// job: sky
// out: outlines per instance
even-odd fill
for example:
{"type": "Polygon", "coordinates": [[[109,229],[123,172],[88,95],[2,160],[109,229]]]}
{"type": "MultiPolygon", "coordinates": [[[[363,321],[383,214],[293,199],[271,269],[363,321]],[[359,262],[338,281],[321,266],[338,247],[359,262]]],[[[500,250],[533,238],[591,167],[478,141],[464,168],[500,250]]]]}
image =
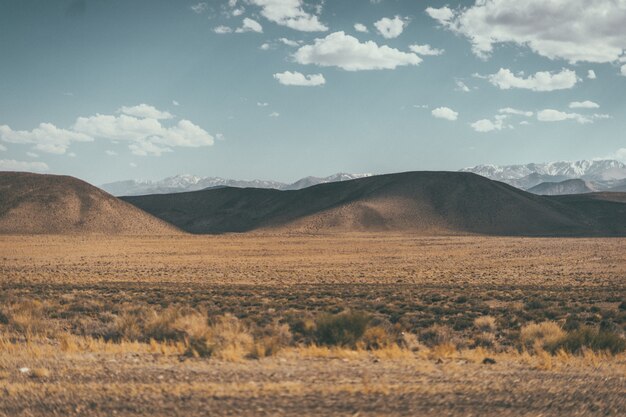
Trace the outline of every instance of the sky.
{"type": "Polygon", "coordinates": [[[291,182],[307,175],[324,176],[338,172],[385,173],[415,170],[454,170],[480,164],[508,164],[601,158],[626,159],[626,0],[487,0],[465,1],[419,0],[211,0],[205,2],[178,0],[1,0],[0,5],[0,170],[19,170],[72,175],[96,184],[128,179],[158,179],[179,174],[291,182]]]}

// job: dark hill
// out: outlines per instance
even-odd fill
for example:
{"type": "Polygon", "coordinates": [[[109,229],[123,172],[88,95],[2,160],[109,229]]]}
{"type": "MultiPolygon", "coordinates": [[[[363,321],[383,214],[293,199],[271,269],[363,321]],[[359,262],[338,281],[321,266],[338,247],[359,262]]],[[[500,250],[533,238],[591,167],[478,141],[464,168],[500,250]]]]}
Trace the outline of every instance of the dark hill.
{"type": "Polygon", "coordinates": [[[0,172],[0,234],[64,234],[87,233],[118,234],[172,234],[181,233],[178,229],[146,213],[130,204],[120,200],[85,182],[69,176],[46,175],[16,172],[0,172]]]}
{"type": "Polygon", "coordinates": [[[613,235],[622,233],[617,225],[624,222],[620,207],[611,202],[598,202],[608,216],[598,220],[584,204],[534,195],[471,173],[447,172],[409,172],[376,176],[337,183],[323,184],[300,190],[288,191],[247,188],[224,188],[166,195],[123,197],[126,201],[191,233],[210,233],[241,232],[262,229],[315,232],[338,231],[409,231],[426,234],[448,234],[471,233],[497,235],[551,236],[613,235]]]}

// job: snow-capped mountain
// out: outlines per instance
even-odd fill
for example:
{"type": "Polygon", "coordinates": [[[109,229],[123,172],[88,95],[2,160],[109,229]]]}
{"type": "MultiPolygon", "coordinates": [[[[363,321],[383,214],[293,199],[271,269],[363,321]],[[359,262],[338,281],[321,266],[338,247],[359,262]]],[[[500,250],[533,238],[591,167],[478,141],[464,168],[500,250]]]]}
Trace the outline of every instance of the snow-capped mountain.
{"type": "Polygon", "coordinates": [[[326,177],[307,177],[290,184],[275,181],[255,180],[238,180],[226,179],[218,177],[201,177],[187,174],[170,177],[158,181],[142,180],[130,180],[114,182],[101,185],[100,188],[116,196],[127,196],[153,194],[164,194],[200,190],[208,188],[224,187],[253,188],[269,188],[283,190],[296,190],[324,183],[343,181],[371,176],[371,174],[355,174],[339,173],[326,177]]]}
{"type": "Polygon", "coordinates": [[[599,184],[601,188],[610,188],[613,183],[626,178],[626,165],[616,160],[582,160],[580,161],[568,162],[564,161],[547,163],[532,163],[524,165],[510,165],[506,166],[488,165],[479,165],[474,167],[462,169],[461,172],[472,172],[491,179],[504,182],[519,188],[528,189],[544,182],[559,182],[571,179],[581,179],[599,184]]]}

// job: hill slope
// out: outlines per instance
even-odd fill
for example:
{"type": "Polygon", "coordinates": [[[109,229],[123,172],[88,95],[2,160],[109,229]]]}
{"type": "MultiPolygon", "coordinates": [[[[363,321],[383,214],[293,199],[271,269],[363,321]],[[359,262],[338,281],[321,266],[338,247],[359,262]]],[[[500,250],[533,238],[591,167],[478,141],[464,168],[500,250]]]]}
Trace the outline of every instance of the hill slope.
{"type": "Polygon", "coordinates": [[[63,234],[86,233],[121,234],[171,234],[180,233],[176,228],[126,203],[83,181],[67,176],[46,175],[17,172],[0,172],[0,234],[63,234]]]}
{"type": "MultiPolygon", "coordinates": [[[[150,213],[192,233],[209,233],[240,232],[266,228],[293,231],[364,231],[405,230],[429,234],[473,233],[499,235],[595,235],[616,234],[614,224],[607,225],[594,219],[585,209],[552,199],[527,193],[505,184],[493,181],[471,173],[445,172],[407,172],[319,185],[300,190],[290,191],[225,188],[167,195],[154,195],[122,198],[150,213]]],[[[614,203],[600,202],[605,205],[614,203]]]]}
{"type": "Polygon", "coordinates": [[[527,191],[534,194],[543,195],[557,195],[580,194],[589,193],[597,191],[591,183],[581,179],[572,179],[559,182],[544,182],[528,189],[527,191]]]}

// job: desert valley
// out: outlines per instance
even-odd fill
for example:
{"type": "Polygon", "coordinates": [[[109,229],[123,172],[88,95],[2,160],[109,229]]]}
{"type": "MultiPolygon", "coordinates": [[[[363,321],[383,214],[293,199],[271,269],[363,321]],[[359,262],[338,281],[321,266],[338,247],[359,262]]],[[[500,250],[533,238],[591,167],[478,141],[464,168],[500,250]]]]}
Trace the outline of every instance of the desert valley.
{"type": "Polygon", "coordinates": [[[0,172],[0,287],[0,415],[382,415],[620,415],[625,412],[626,308],[625,195],[616,192],[562,197],[539,197],[474,174],[413,172],[323,184],[295,191],[230,188],[119,199],[73,177],[0,172]]]}

